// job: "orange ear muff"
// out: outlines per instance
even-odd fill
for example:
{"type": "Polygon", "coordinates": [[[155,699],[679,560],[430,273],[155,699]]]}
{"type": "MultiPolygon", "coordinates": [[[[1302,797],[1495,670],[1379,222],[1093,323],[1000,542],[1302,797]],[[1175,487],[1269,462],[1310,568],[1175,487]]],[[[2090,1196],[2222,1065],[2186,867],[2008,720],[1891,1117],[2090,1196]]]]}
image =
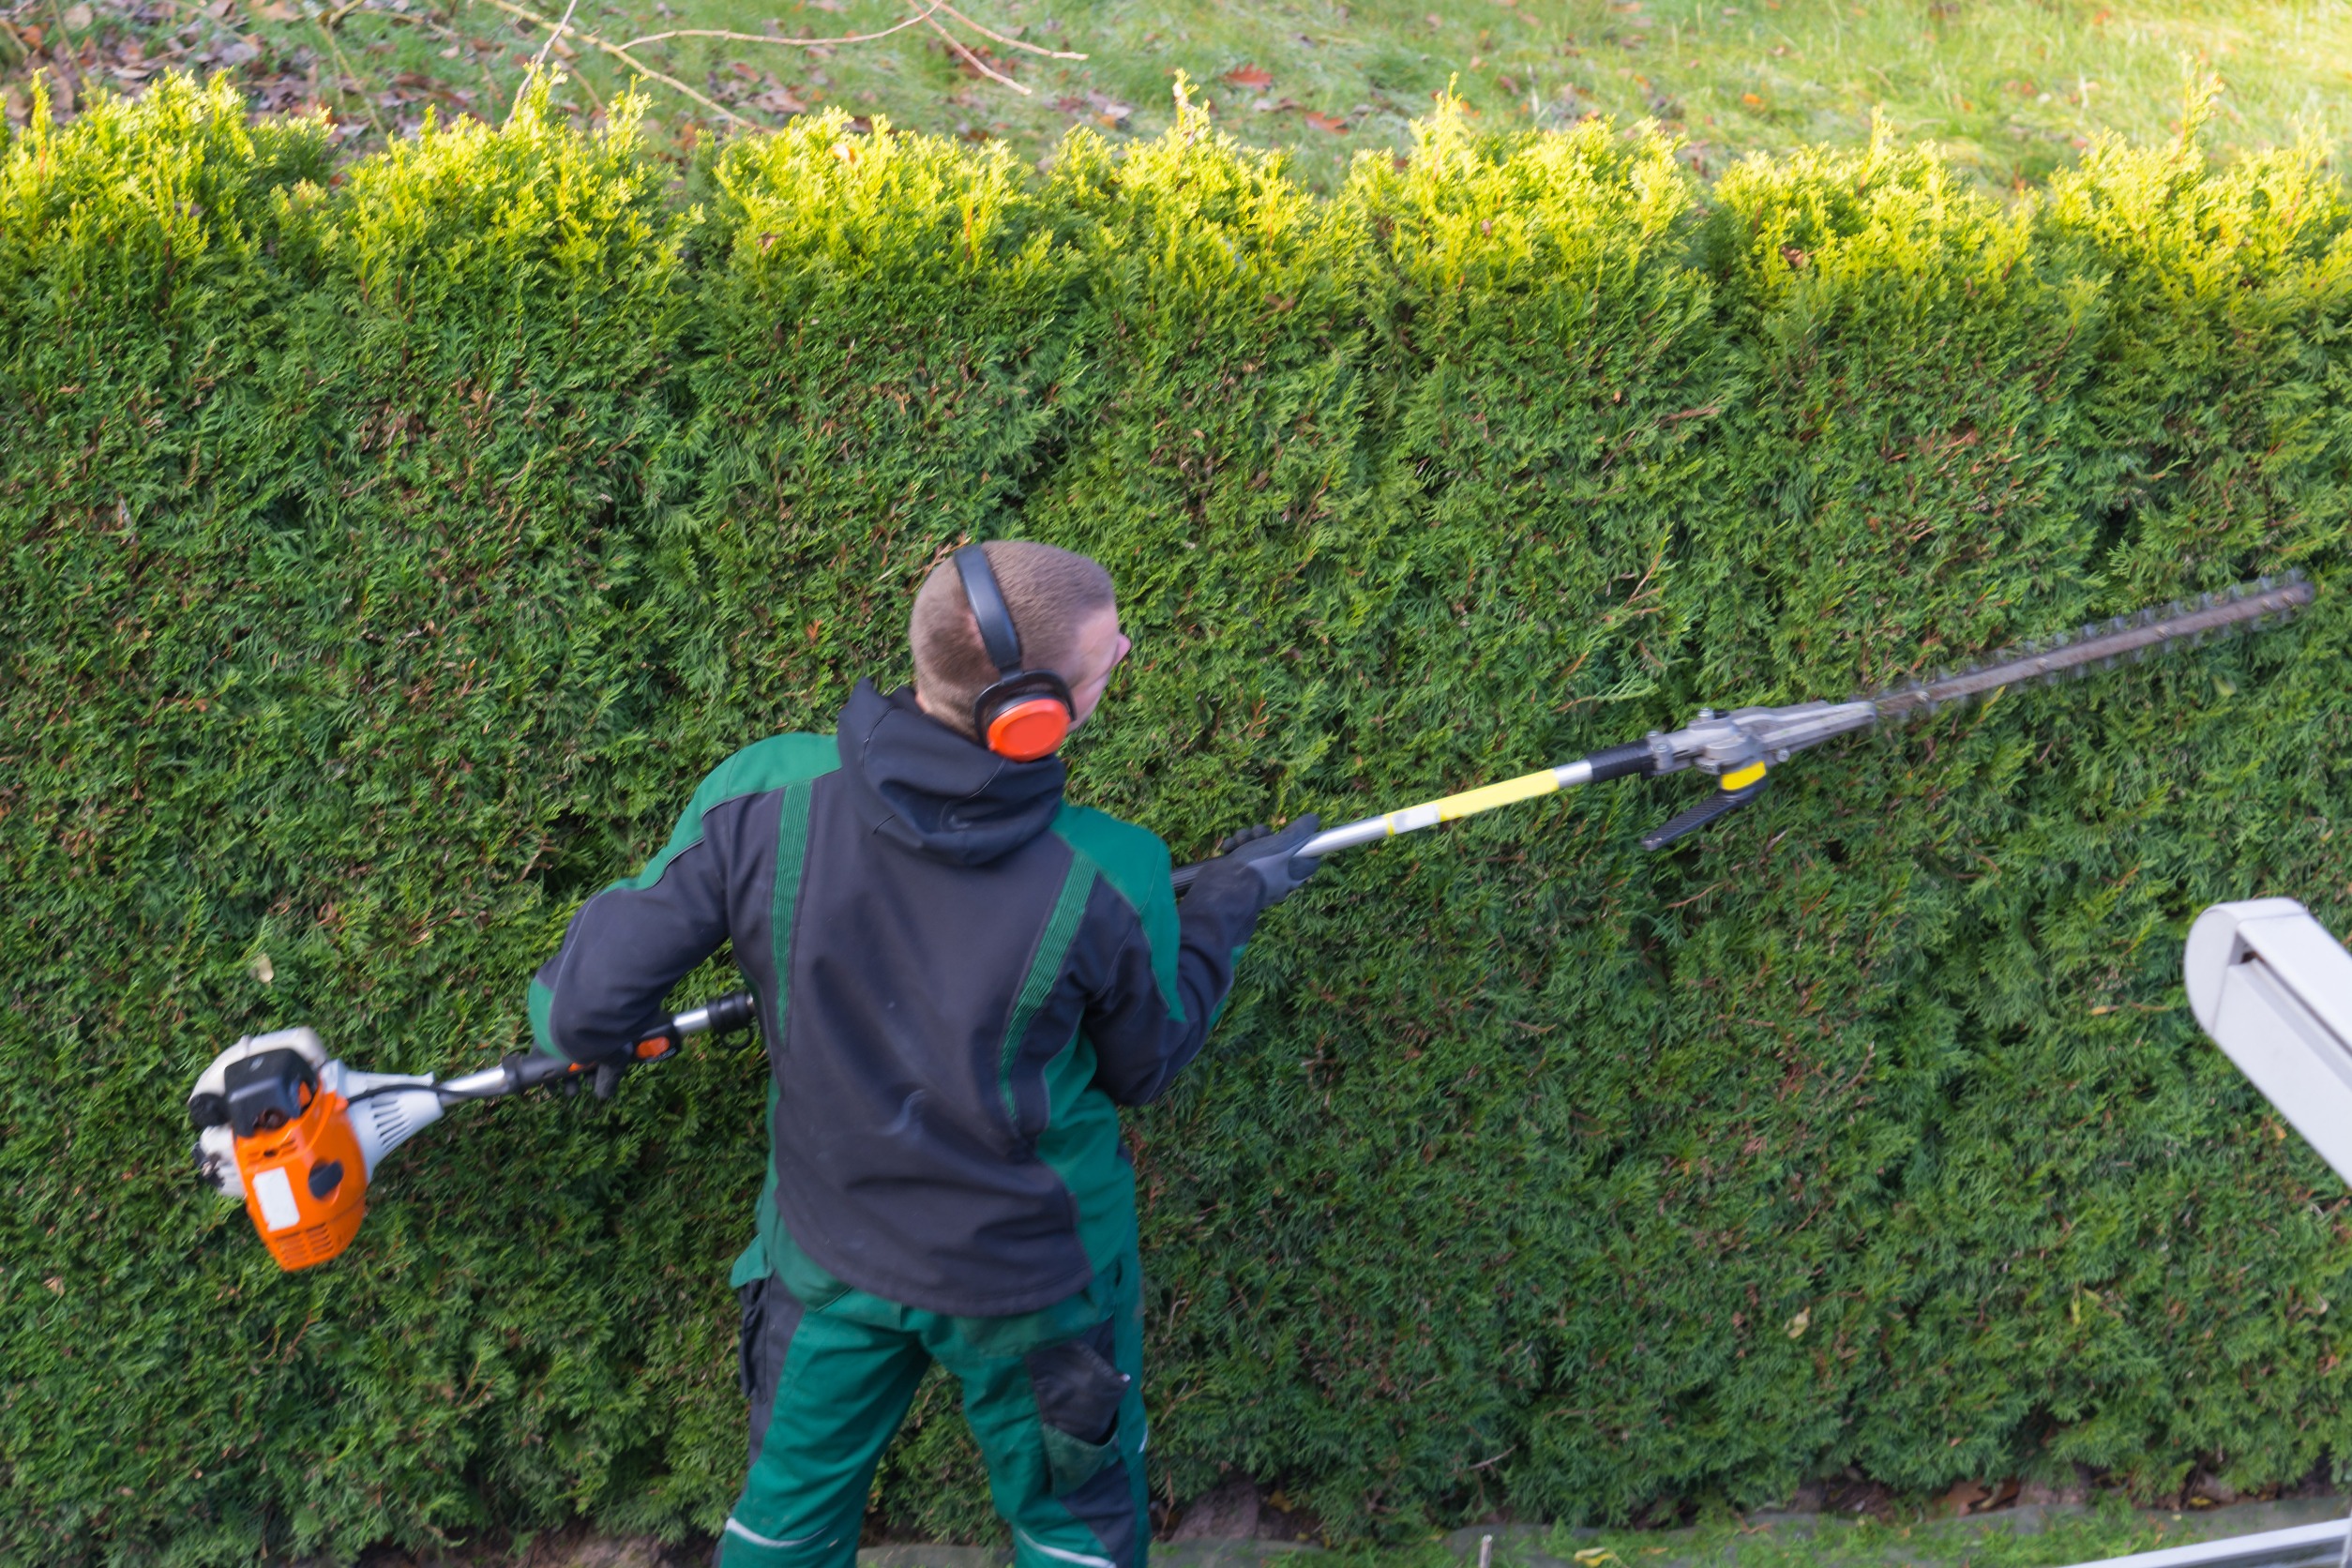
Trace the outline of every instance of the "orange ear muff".
{"type": "Polygon", "coordinates": [[[1071,710],[1056,698],[1041,696],[1021,699],[1004,706],[991,716],[987,728],[986,741],[991,751],[1018,761],[1033,761],[1049,755],[1065,740],[1071,726],[1071,710]]]}

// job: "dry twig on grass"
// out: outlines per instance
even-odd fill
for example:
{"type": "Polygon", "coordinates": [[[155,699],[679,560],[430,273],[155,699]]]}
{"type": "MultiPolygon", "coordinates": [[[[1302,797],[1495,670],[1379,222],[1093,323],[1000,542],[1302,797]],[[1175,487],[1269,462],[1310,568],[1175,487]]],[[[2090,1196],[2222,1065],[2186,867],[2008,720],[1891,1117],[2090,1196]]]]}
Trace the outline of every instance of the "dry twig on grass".
{"type": "MultiPolygon", "coordinates": [[[[792,38],[746,34],[721,29],[675,29],[637,37],[617,44],[588,29],[570,28],[576,38],[648,79],[669,86],[732,124],[747,126],[753,123],[679,80],[650,68],[632,51],[679,38],[704,38],[805,49],[824,48],[876,41],[914,26],[927,26],[945,39],[951,49],[975,70],[1026,96],[1033,90],[990,67],[938,22],[942,14],[984,38],[1041,57],[1064,60],[1084,60],[1084,53],[1046,49],[994,31],[941,0],[908,0],[917,13],[890,26],[867,33],[829,38],[792,38]]],[[[517,0],[484,0],[497,9],[549,31],[550,38],[540,51],[540,61],[568,25],[578,0],[568,7],[562,21],[552,21],[517,0]]],[[[351,0],[345,10],[364,0],[351,0]]]]}
{"type": "MultiPolygon", "coordinates": [[[[669,86],[735,125],[749,126],[753,123],[673,77],[654,69],[631,54],[626,48],[611,43],[595,33],[583,31],[577,35],[585,42],[618,60],[642,76],[669,86]]],[[[559,24],[513,0],[484,0],[493,8],[554,32],[559,24]]]]}

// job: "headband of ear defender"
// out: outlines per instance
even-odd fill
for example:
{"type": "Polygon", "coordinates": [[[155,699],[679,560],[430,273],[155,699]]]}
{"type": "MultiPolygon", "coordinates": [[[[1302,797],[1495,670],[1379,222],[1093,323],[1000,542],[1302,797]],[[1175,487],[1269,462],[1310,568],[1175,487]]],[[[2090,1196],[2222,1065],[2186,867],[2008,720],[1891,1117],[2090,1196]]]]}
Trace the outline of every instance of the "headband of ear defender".
{"type": "Polygon", "coordinates": [[[957,549],[953,557],[988,656],[998,670],[999,678],[976,697],[973,713],[976,732],[990,751],[1018,761],[1034,761],[1053,753],[1066,737],[1074,721],[1075,702],[1065,681],[1054,671],[1023,669],[1018,630],[982,547],[975,544],[957,549]]]}

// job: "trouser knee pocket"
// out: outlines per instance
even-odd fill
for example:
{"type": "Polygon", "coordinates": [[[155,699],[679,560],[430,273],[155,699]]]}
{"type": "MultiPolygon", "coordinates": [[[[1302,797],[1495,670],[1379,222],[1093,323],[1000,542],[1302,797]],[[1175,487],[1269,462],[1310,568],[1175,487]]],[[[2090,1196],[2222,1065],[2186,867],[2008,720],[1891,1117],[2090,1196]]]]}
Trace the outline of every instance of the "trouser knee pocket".
{"type": "Polygon", "coordinates": [[[764,1349],[761,1343],[765,1316],[762,1301],[766,1281],[761,1280],[738,1288],[737,1292],[741,1313],[738,1358],[738,1384],[741,1395],[748,1401],[755,1397],[760,1380],[758,1374],[764,1349]]]}
{"type": "Polygon", "coordinates": [[[1107,1320],[1076,1338],[1031,1351],[1025,1359],[1041,1420],[1049,1487],[1053,1496],[1063,1497],[1078,1490],[1119,1459],[1117,1434],[1119,1415],[1131,1378],[1114,1364],[1114,1325],[1107,1320]]]}

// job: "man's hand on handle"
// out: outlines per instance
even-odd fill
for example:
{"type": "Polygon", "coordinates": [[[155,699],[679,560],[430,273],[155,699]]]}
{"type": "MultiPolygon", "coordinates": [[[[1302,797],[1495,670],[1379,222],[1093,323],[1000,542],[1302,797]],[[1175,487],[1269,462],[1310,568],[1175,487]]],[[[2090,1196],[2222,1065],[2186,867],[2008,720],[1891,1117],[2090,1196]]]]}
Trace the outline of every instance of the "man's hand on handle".
{"type": "Polygon", "coordinates": [[[1297,856],[1295,851],[1319,832],[1319,817],[1309,812],[1278,832],[1262,824],[1236,832],[1219,844],[1220,855],[1201,866],[1199,880],[1245,880],[1253,886],[1260,911],[1280,902],[1305,882],[1320,866],[1320,859],[1297,856]]]}

